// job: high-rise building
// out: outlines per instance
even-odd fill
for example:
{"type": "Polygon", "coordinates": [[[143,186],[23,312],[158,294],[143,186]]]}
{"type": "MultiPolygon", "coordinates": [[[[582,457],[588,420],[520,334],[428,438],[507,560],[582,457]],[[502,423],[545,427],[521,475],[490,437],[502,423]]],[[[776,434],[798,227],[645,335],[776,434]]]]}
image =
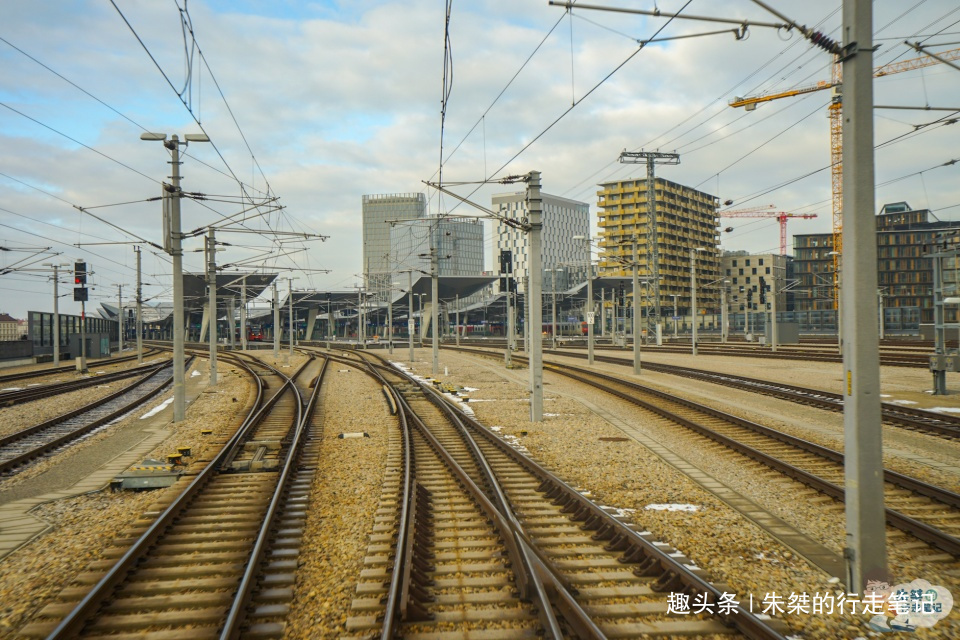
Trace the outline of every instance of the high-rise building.
{"type": "MultiPolygon", "coordinates": [[[[657,246],[661,316],[674,295],[678,296],[680,314],[690,314],[690,273],[692,252],[698,292],[698,308],[702,314],[718,310],[721,278],[717,208],[720,201],[712,195],[657,177],[655,183],[657,246]]],[[[601,255],[599,266],[601,275],[622,276],[632,275],[633,241],[637,242],[638,272],[642,279],[651,280],[653,271],[651,256],[650,233],[646,177],[602,183],[598,196],[601,255]]]]}
{"type": "MultiPolygon", "coordinates": [[[[483,271],[484,259],[483,224],[479,218],[461,217],[430,216],[421,219],[394,225],[391,230],[391,253],[396,271],[412,268],[429,273],[431,264],[430,251],[435,246],[438,258],[438,275],[479,275],[483,271]]],[[[398,278],[395,273],[394,280],[402,285],[407,282],[405,277],[398,278]]]]}
{"type": "MultiPolygon", "coordinates": [[[[904,314],[915,316],[923,323],[933,323],[933,262],[923,254],[924,245],[933,244],[936,234],[960,229],[960,221],[930,221],[931,212],[926,209],[915,210],[906,202],[884,204],[876,217],[877,230],[878,286],[883,297],[887,322],[906,321],[904,314]]],[[[795,308],[799,311],[834,310],[833,290],[835,274],[832,233],[794,235],[795,272],[798,282],[795,308]]],[[[840,287],[848,285],[841,280],[840,287]]]]}
{"type": "MultiPolygon", "coordinates": [[[[575,236],[590,236],[589,204],[543,193],[542,198],[542,270],[563,269],[557,280],[557,289],[563,289],[585,278],[586,258],[582,241],[573,240],[575,236]]],[[[512,251],[514,272],[519,278],[528,272],[528,234],[499,220],[496,223],[496,255],[505,250],[512,251]]],[[[493,209],[508,219],[517,220],[527,217],[526,192],[495,194],[492,199],[493,209]]],[[[551,272],[550,276],[544,279],[544,283],[551,282],[556,272],[551,272]]],[[[518,290],[524,291],[522,278],[518,283],[518,290]]]]}
{"type": "Polygon", "coordinates": [[[391,258],[391,222],[423,218],[427,213],[427,201],[424,193],[408,193],[406,194],[383,194],[363,195],[362,202],[363,250],[362,254],[364,281],[368,291],[385,291],[390,282],[390,274],[395,268],[396,259],[391,258]]]}

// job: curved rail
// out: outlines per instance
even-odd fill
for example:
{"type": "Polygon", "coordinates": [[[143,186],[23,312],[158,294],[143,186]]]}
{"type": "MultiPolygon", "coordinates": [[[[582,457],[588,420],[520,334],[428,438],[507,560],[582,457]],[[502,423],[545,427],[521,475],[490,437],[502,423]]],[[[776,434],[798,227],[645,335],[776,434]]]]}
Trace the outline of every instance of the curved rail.
{"type": "MultiPolygon", "coordinates": [[[[65,365],[63,366],[46,368],[18,373],[0,375],[0,385],[4,385],[9,382],[20,380],[76,371],[76,365],[65,365]]],[[[119,358],[109,358],[87,361],[88,365],[107,366],[136,359],[138,355],[132,355],[119,358]]],[[[148,357],[161,351],[155,348],[143,353],[143,357],[148,357]]]]}
{"type": "Polygon", "coordinates": [[[49,636],[47,640],[58,640],[78,637],[87,621],[94,615],[101,604],[129,575],[140,560],[190,504],[217,475],[252,428],[257,417],[262,415],[263,386],[259,378],[246,363],[237,358],[236,363],[248,372],[257,382],[257,395],[252,409],[239,428],[215,457],[185,488],[111,568],[57,626],[49,636]]]}

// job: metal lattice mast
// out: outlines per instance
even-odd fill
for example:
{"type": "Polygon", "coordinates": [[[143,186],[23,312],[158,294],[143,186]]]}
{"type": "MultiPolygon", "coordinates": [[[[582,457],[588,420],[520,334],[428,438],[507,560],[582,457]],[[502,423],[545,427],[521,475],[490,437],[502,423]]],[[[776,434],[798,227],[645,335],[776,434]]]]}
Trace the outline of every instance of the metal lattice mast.
{"type": "Polygon", "coordinates": [[[647,165],[647,208],[648,214],[647,237],[647,256],[648,274],[652,280],[654,297],[654,314],[658,337],[661,318],[659,264],[659,252],[658,245],[656,199],[655,192],[655,164],[662,164],[676,165],[680,163],[679,154],[663,152],[631,152],[623,151],[620,155],[619,162],[627,164],[640,164],[641,159],[647,165]]]}

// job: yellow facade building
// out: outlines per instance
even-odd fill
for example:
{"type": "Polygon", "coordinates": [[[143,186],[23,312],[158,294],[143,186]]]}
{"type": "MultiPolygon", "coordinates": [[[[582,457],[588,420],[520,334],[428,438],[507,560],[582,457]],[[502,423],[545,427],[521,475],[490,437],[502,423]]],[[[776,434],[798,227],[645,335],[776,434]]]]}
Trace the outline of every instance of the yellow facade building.
{"type": "MultiPolygon", "coordinates": [[[[718,221],[717,212],[719,201],[715,196],[660,178],[655,178],[655,199],[656,239],[661,317],[671,315],[676,295],[679,315],[686,316],[690,311],[690,281],[691,251],[694,255],[698,315],[718,311],[721,279],[718,221]]],[[[652,229],[648,206],[647,179],[641,177],[600,184],[601,190],[597,192],[600,239],[599,272],[604,276],[632,275],[633,242],[636,237],[640,278],[652,283],[654,271],[652,229]]],[[[649,284],[648,305],[656,305],[655,286],[649,284]]]]}

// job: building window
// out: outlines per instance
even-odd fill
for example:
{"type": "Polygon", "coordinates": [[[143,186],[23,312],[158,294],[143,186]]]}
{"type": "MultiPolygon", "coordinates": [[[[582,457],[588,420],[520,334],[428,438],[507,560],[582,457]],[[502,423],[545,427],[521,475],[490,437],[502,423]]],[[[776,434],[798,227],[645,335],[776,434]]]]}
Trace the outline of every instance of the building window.
{"type": "Polygon", "coordinates": [[[752,268],[752,274],[755,275],[757,274],[757,268],[753,267],[755,268],[752,268]]]}
{"type": "Polygon", "coordinates": [[[764,261],[761,257],[758,262],[759,266],[763,266],[764,265],[764,261]]]}
{"type": "Polygon", "coordinates": [[[751,260],[747,259],[745,261],[745,266],[749,267],[750,265],[750,261],[751,260]]]}

